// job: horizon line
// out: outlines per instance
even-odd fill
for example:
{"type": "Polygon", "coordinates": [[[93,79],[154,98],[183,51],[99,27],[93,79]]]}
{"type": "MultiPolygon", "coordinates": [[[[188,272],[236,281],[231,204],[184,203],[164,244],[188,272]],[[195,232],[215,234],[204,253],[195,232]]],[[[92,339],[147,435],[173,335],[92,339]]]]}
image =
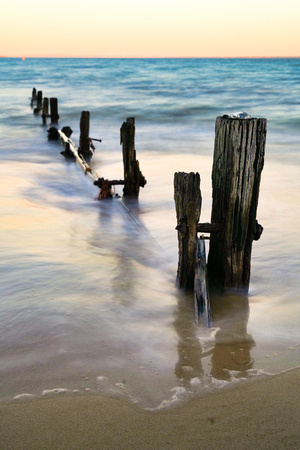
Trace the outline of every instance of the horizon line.
{"type": "Polygon", "coordinates": [[[280,55],[274,56],[220,56],[66,56],[62,55],[58,56],[45,55],[41,56],[10,56],[4,55],[0,57],[0,58],[23,59],[47,59],[45,58],[54,59],[116,59],[296,59],[300,58],[300,55],[296,56],[284,56],[280,55]]]}

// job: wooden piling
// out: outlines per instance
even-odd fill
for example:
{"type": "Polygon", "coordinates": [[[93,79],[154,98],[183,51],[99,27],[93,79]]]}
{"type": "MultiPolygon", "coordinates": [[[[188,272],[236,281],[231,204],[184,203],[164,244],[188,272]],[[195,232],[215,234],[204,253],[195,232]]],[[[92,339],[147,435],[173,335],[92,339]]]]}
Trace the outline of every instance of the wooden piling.
{"type": "Polygon", "coordinates": [[[57,140],[61,137],[60,136],[56,127],[51,127],[47,130],[48,134],[48,140],[57,140]]]}
{"type": "Polygon", "coordinates": [[[70,128],[72,127],[66,126],[65,126],[60,130],[67,136],[65,137],[70,138],[73,132],[74,131],[70,128]]]}
{"type": "Polygon", "coordinates": [[[33,88],[32,93],[31,102],[31,106],[33,106],[33,102],[34,104],[37,100],[37,93],[36,88],[33,88]]]}
{"type": "Polygon", "coordinates": [[[83,111],[81,112],[80,125],[80,134],[79,147],[78,151],[84,158],[88,159],[92,157],[93,153],[90,148],[89,130],[90,126],[90,115],[89,111],[83,111]]]}
{"type": "Polygon", "coordinates": [[[215,283],[223,288],[235,288],[247,291],[249,287],[251,254],[253,240],[257,238],[262,227],[258,225],[256,219],[261,173],[264,163],[264,157],[267,119],[249,118],[234,118],[226,116],[216,118],[214,156],[212,175],[213,198],[211,222],[224,226],[222,239],[211,240],[208,261],[208,271],[210,279],[215,283]]]}
{"type": "Polygon", "coordinates": [[[42,104],[43,100],[42,91],[38,91],[37,94],[37,109],[40,110],[42,109],[42,104]]]}
{"type": "Polygon", "coordinates": [[[48,115],[49,115],[49,101],[48,97],[44,97],[43,102],[43,114],[48,115]]]}
{"type": "Polygon", "coordinates": [[[174,196],[176,211],[177,223],[185,226],[178,228],[178,241],[179,251],[177,277],[177,283],[180,288],[194,288],[197,239],[197,225],[199,220],[201,209],[201,204],[200,177],[199,173],[189,173],[179,172],[174,174],[174,196]]]}
{"type": "Polygon", "coordinates": [[[58,110],[58,102],[57,98],[50,98],[50,110],[51,122],[53,123],[57,123],[59,119],[58,110]]]}
{"type": "Polygon", "coordinates": [[[46,124],[46,119],[49,115],[49,101],[47,97],[44,97],[43,102],[43,110],[42,115],[43,123],[46,124]]]}
{"type": "Polygon", "coordinates": [[[135,119],[131,117],[132,118],[127,118],[126,122],[123,123],[120,130],[120,142],[122,145],[123,158],[124,170],[124,180],[125,182],[123,192],[124,196],[138,197],[140,188],[145,186],[146,180],[139,168],[139,161],[136,160],[135,141],[135,119]]]}

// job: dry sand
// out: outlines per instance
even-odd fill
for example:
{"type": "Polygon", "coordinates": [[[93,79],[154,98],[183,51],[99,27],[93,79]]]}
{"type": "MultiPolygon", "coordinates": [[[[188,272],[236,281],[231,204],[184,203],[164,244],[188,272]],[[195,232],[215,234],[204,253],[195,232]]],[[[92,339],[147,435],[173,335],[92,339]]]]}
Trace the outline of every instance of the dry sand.
{"type": "Polygon", "coordinates": [[[68,396],[62,395],[34,400],[20,401],[0,404],[1,435],[0,450],[13,449],[153,449],[231,449],[265,449],[289,449],[300,450],[300,368],[289,372],[229,388],[194,399],[183,405],[167,410],[151,412],[140,409],[119,399],[107,398],[97,394],[89,394],[68,396]]]}

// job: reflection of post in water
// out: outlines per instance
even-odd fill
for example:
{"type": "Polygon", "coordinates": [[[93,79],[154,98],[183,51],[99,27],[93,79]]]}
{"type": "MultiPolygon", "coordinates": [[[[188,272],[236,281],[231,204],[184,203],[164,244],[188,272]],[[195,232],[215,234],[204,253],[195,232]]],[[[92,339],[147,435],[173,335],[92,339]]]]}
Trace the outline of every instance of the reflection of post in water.
{"type": "Polygon", "coordinates": [[[229,380],[231,377],[230,371],[236,371],[235,377],[247,377],[246,371],[253,367],[253,360],[251,357],[251,348],[255,346],[255,342],[251,336],[247,332],[247,326],[249,315],[249,304],[247,295],[229,294],[220,296],[214,295],[211,298],[211,305],[214,323],[214,327],[219,328],[215,336],[215,344],[212,352],[211,367],[211,374],[214,378],[222,380],[229,380]]]}
{"type": "MultiPolygon", "coordinates": [[[[203,370],[201,360],[202,356],[202,349],[197,334],[198,329],[195,323],[193,315],[193,306],[192,301],[188,301],[183,294],[183,295],[178,298],[178,307],[175,313],[174,327],[178,336],[178,361],[175,366],[175,374],[185,386],[189,384],[192,378],[203,376],[203,370]]],[[[192,296],[192,294],[185,294],[192,296]]]]}
{"type": "Polygon", "coordinates": [[[141,220],[141,213],[138,200],[137,198],[124,198],[113,202],[109,209],[111,216],[113,216],[109,225],[110,231],[107,235],[113,234],[113,242],[110,243],[110,250],[113,250],[114,256],[116,260],[114,267],[112,283],[112,288],[114,292],[114,297],[116,301],[125,306],[130,306],[139,298],[137,294],[143,273],[138,267],[147,266],[153,267],[155,259],[155,250],[160,249],[158,245],[144,225],[141,220]]]}
{"type": "Polygon", "coordinates": [[[211,365],[210,375],[215,378],[221,380],[230,380],[233,374],[234,378],[247,377],[247,371],[253,367],[253,360],[251,357],[251,349],[255,346],[255,342],[252,337],[247,332],[247,326],[249,315],[249,304],[247,295],[232,294],[222,295],[212,294],[211,299],[211,310],[214,329],[218,330],[215,335],[212,346],[204,352],[199,340],[199,328],[196,324],[193,318],[192,293],[183,293],[178,299],[178,306],[175,316],[174,326],[178,336],[178,361],[175,366],[175,374],[185,386],[189,385],[192,378],[197,377],[201,378],[205,374],[202,365],[202,359],[210,355],[211,359],[210,365],[211,365]],[[191,299],[187,298],[189,295],[191,299]]]}
{"type": "Polygon", "coordinates": [[[113,264],[109,269],[109,275],[107,282],[111,285],[114,301],[115,302],[127,307],[131,306],[136,301],[136,293],[135,288],[138,276],[134,264],[135,258],[132,251],[132,242],[139,240],[132,224],[131,216],[127,217],[128,213],[124,208],[120,200],[116,199],[111,202],[101,202],[99,214],[100,229],[100,235],[95,236],[95,244],[104,249],[104,255],[108,252],[109,256],[108,261],[113,260],[113,264]],[[125,214],[125,219],[122,215],[125,214]]]}

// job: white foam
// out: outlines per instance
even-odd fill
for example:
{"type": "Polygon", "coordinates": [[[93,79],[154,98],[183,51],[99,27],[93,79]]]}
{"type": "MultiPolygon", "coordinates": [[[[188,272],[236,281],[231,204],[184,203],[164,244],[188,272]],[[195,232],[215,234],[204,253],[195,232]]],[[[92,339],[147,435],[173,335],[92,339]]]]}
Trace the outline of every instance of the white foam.
{"type": "Polygon", "coordinates": [[[97,382],[103,382],[108,380],[108,378],[104,376],[98,376],[97,378],[97,382]]]}
{"type": "Polygon", "coordinates": [[[13,400],[17,400],[24,399],[32,398],[36,397],[32,394],[28,393],[24,393],[17,395],[13,397],[13,400]]]}
{"type": "Polygon", "coordinates": [[[151,411],[157,411],[162,409],[169,408],[174,406],[185,398],[188,393],[188,392],[185,387],[181,386],[176,386],[169,391],[174,393],[170,399],[163,400],[157,407],[153,408],[146,408],[146,410],[151,411]]]}
{"type": "Polygon", "coordinates": [[[201,380],[197,377],[195,377],[190,380],[190,385],[193,387],[199,386],[201,384],[201,380]]]}
{"type": "Polygon", "coordinates": [[[217,379],[213,377],[211,377],[211,384],[215,387],[219,389],[223,388],[229,384],[230,382],[231,381],[221,380],[217,379]]]}
{"type": "Polygon", "coordinates": [[[68,389],[60,388],[56,388],[51,390],[46,390],[42,391],[41,395],[46,396],[44,395],[55,394],[59,394],[69,392],[73,392],[68,389]]]}

